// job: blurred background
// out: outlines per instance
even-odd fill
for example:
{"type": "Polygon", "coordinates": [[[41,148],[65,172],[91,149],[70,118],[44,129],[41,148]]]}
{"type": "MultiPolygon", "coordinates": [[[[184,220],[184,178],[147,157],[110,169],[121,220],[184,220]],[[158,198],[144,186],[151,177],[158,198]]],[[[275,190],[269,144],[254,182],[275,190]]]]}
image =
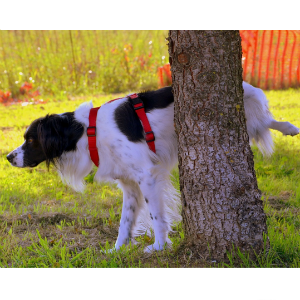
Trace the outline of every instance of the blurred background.
{"type": "MultiPolygon", "coordinates": [[[[19,102],[26,103],[32,102],[37,103],[45,101],[50,97],[59,100],[77,95],[116,93],[153,89],[171,84],[171,78],[170,67],[168,63],[167,31],[78,31],[74,30],[56,31],[24,31],[12,30],[10,31],[0,31],[0,102],[6,105],[19,102]]],[[[244,80],[255,86],[265,89],[283,89],[300,86],[300,30],[241,30],[243,57],[244,80]]]]}
{"type": "Polygon", "coordinates": [[[159,67],[164,65],[168,62],[167,31],[41,31],[0,31],[0,90],[4,93],[11,93],[1,102],[9,102],[20,97],[28,91],[38,90],[39,95],[52,96],[60,98],[72,95],[107,93],[117,93],[132,90],[149,89],[158,88],[157,72],[159,67]],[[25,84],[23,91],[19,89],[25,84]]]}

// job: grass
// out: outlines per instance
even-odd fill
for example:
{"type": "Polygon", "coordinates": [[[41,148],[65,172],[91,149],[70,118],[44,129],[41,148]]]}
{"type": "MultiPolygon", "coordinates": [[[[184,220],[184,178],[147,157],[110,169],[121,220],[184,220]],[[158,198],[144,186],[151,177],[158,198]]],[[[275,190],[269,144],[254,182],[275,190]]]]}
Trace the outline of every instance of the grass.
{"type": "Polygon", "coordinates": [[[99,92],[109,93],[123,92],[129,90],[156,88],[158,84],[157,68],[168,62],[168,51],[166,44],[167,31],[94,31],[39,31],[34,31],[0,31],[0,90],[10,90],[14,98],[18,96],[19,88],[23,82],[31,82],[40,92],[44,98],[49,96],[64,97],[70,95],[80,95],[99,92]]]}
{"type": "MultiPolygon", "coordinates": [[[[160,253],[148,254],[143,253],[143,248],[152,243],[151,238],[147,236],[138,237],[138,244],[122,248],[120,252],[108,253],[108,249],[112,248],[116,239],[122,204],[122,192],[113,184],[103,183],[99,184],[93,183],[93,173],[86,178],[87,186],[83,194],[76,193],[62,184],[56,172],[52,169],[48,172],[44,163],[33,169],[20,169],[11,167],[4,156],[22,143],[24,130],[32,120],[48,113],[59,113],[73,110],[82,102],[93,98],[94,104],[98,105],[120,95],[99,95],[72,98],[67,101],[50,101],[46,104],[40,105],[0,107],[0,117],[1,121],[0,136],[0,267],[101,267],[105,268],[120,267],[300,267],[300,155],[300,137],[286,137],[274,132],[275,152],[271,158],[265,159],[254,146],[255,167],[259,186],[263,193],[264,209],[267,215],[268,235],[271,245],[270,250],[259,256],[256,262],[250,260],[236,249],[233,253],[228,253],[229,263],[204,262],[184,243],[184,232],[180,223],[176,225],[172,234],[173,248],[160,253]]],[[[288,120],[300,128],[300,90],[295,90],[265,92],[270,101],[271,111],[278,120],[288,120]]],[[[178,171],[174,170],[174,183],[178,188],[178,171]]]]}

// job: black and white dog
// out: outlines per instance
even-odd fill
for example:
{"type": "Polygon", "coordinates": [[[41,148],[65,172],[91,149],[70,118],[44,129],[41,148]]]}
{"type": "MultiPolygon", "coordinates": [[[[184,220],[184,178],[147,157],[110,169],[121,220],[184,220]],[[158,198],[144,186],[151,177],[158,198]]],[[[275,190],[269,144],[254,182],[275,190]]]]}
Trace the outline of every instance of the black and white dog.
{"type": "MultiPolygon", "coordinates": [[[[154,232],[156,242],[144,251],[160,250],[170,242],[168,234],[174,221],[180,221],[181,217],[179,211],[180,201],[178,192],[174,188],[170,180],[170,172],[177,162],[177,147],[174,126],[174,102],[171,86],[154,91],[137,94],[143,100],[146,113],[156,138],[155,143],[156,155],[149,149],[145,140],[142,125],[135,112],[129,98],[125,97],[102,106],[98,113],[97,120],[97,144],[100,160],[100,164],[94,178],[98,181],[111,181],[116,180],[123,191],[123,206],[118,237],[115,246],[117,250],[124,244],[128,244],[132,237],[143,233],[151,228],[154,232]]],[[[94,105],[90,102],[81,104],[75,112],[49,115],[33,121],[24,134],[25,141],[22,145],[8,154],[7,158],[12,165],[18,167],[34,167],[44,161],[48,164],[54,163],[63,181],[78,191],[82,191],[84,187],[84,177],[90,173],[93,167],[88,148],[88,140],[85,129],[89,126],[89,112],[94,105]]],[[[268,155],[272,153],[273,143],[269,128],[280,131],[286,135],[296,135],[300,130],[289,122],[278,122],[274,120],[268,109],[268,103],[263,91],[244,82],[244,101],[248,135],[251,141],[254,139],[262,152],[268,155]]]]}

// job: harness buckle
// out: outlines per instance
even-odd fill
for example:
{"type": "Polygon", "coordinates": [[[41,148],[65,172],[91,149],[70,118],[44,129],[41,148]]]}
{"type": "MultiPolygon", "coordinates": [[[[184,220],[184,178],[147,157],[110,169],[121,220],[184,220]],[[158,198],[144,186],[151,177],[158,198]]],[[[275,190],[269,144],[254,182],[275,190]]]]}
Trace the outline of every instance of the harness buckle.
{"type": "Polygon", "coordinates": [[[137,94],[132,94],[134,95],[129,95],[129,99],[130,98],[133,105],[134,110],[138,110],[144,108],[144,104],[143,101],[139,98],[137,94]]]}
{"type": "Polygon", "coordinates": [[[92,137],[96,136],[96,126],[90,126],[92,127],[88,127],[87,130],[87,135],[88,137],[92,137]]]}
{"type": "Polygon", "coordinates": [[[131,99],[139,98],[137,97],[139,96],[135,93],[127,96],[131,99]]]}
{"type": "Polygon", "coordinates": [[[144,108],[144,105],[142,101],[136,104],[134,104],[134,110],[138,110],[144,108]],[[138,105],[140,106],[135,106],[138,105]],[[140,104],[142,105],[139,105],[140,104]]]}
{"type": "Polygon", "coordinates": [[[155,141],[155,137],[153,131],[148,131],[150,132],[145,132],[146,137],[145,138],[147,143],[149,143],[155,141]],[[152,134],[152,137],[148,137],[149,134],[152,134]]]}

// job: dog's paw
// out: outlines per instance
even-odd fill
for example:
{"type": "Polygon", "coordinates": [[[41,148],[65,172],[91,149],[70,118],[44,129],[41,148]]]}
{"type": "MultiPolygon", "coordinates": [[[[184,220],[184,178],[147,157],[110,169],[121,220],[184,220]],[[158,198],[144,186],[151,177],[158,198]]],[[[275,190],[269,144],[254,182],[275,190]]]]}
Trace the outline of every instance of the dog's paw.
{"type": "Polygon", "coordinates": [[[145,253],[151,253],[155,251],[161,251],[166,249],[170,249],[172,244],[170,243],[172,242],[167,242],[163,244],[155,243],[146,247],[144,250],[145,253]]]}
{"type": "Polygon", "coordinates": [[[102,252],[107,254],[110,253],[121,251],[121,250],[124,251],[124,250],[133,248],[137,243],[133,238],[129,243],[119,244],[117,241],[114,247],[110,249],[103,251],[102,252]]]}
{"type": "Polygon", "coordinates": [[[300,133],[300,129],[294,126],[292,127],[294,127],[290,134],[291,136],[298,135],[300,133]]]}
{"type": "Polygon", "coordinates": [[[106,253],[110,253],[110,254],[114,252],[116,252],[120,249],[118,249],[114,247],[110,249],[108,249],[106,253]]]}
{"type": "Polygon", "coordinates": [[[288,122],[287,123],[284,127],[282,131],[282,132],[284,135],[288,135],[292,136],[300,134],[299,133],[299,128],[298,128],[292,124],[288,122]]]}
{"type": "Polygon", "coordinates": [[[118,251],[114,246],[113,248],[106,250],[101,250],[100,252],[104,254],[110,254],[114,252],[118,251]]]}

